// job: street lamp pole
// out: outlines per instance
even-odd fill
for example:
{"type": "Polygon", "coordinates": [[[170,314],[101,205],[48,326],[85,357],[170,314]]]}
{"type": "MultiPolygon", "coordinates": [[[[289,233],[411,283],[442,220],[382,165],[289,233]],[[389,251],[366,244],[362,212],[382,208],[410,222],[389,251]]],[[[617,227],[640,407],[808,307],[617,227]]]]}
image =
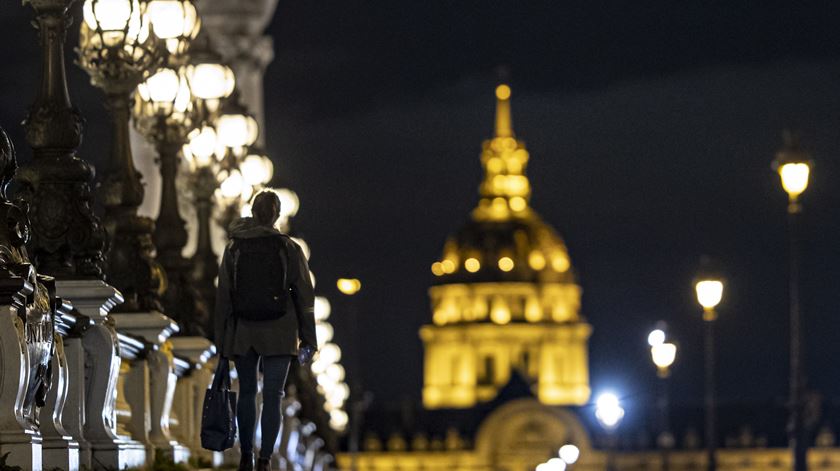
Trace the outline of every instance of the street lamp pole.
{"type": "Polygon", "coordinates": [[[609,441],[607,453],[607,471],[615,471],[614,454],[616,443],[615,432],[624,416],[625,412],[619,401],[618,397],[610,393],[606,393],[599,396],[596,401],[596,409],[595,414],[598,421],[607,433],[609,441]]]}
{"type": "Polygon", "coordinates": [[[788,131],[784,133],[784,146],[777,154],[773,165],[779,174],[783,188],[787,192],[789,199],[787,208],[790,249],[789,254],[790,352],[790,406],[788,429],[791,446],[793,450],[793,471],[807,471],[807,443],[803,417],[803,404],[802,400],[804,380],[802,364],[802,348],[801,309],[799,295],[800,260],[799,255],[799,221],[802,208],[798,197],[807,189],[810,172],[810,156],[802,150],[798,138],[788,131]]]}
{"type": "Polygon", "coordinates": [[[657,368],[658,377],[661,379],[660,384],[660,394],[658,399],[659,417],[659,434],[656,442],[662,451],[662,467],[663,471],[667,471],[669,467],[669,463],[668,450],[673,443],[673,439],[670,433],[669,426],[668,409],[669,405],[668,388],[667,380],[670,375],[670,368],[676,357],[677,348],[674,343],[666,342],[666,336],[664,330],[660,329],[656,329],[649,334],[648,338],[653,362],[657,368]]]}
{"type": "Polygon", "coordinates": [[[717,318],[717,313],[715,309],[722,299],[724,283],[718,277],[701,274],[695,284],[695,288],[698,302],[704,309],[703,318],[705,325],[705,432],[707,455],[707,471],[713,471],[717,470],[716,451],[717,439],[716,435],[715,412],[716,407],[715,386],[714,322],[717,318]]]}
{"type": "Polygon", "coordinates": [[[108,171],[100,191],[105,208],[104,224],[111,241],[108,257],[108,281],[122,292],[125,301],[118,309],[124,312],[160,310],[160,296],[165,280],[162,270],[154,257],[155,250],[151,235],[155,225],[151,219],[139,216],[137,211],[143,200],[144,190],[140,176],[134,165],[129,139],[129,122],[131,115],[131,94],[146,76],[158,68],[166,56],[162,41],[152,35],[146,14],[147,3],[136,0],[85,0],[83,7],[84,17],[80,27],[80,46],[77,50],[79,65],[90,75],[92,84],[103,90],[106,98],[106,107],[111,113],[113,131],[111,153],[108,171]]]}
{"type": "Polygon", "coordinates": [[[66,79],[64,48],[67,29],[70,22],[69,8],[75,0],[51,0],[29,3],[35,13],[35,25],[39,32],[42,51],[42,77],[39,92],[24,121],[27,141],[33,150],[33,162],[23,167],[18,173],[17,178],[20,188],[17,193],[29,204],[28,213],[33,233],[27,248],[39,271],[63,278],[102,278],[106,235],[98,217],[93,212],[91,188],[93,168],[75,153],[81,142],[83,121],[78,109],[71,104],[66,79]]]}
{"type": "Polygon", "coordinates": [[[714,337],[714,322],[716,315],[715,310],[710,310],[704,313],[705,325],[705,423],[706,427],[705,434],[707,446],[707,469],[710,471],[715,471],[717,467],[716,458],[716,443],[717,439],[716,435],[715,412],[716,405],[715,396],[715,357],[714,350],[715,346],[714,337]],[[705,319],[707,314],[709,314],[708,319],[705,319]]]}

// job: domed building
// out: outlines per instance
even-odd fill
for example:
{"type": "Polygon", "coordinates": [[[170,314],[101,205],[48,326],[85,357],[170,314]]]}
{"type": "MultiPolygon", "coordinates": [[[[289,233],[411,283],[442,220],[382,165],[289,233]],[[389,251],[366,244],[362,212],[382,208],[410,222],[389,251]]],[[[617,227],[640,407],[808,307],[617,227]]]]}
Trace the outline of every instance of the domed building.
{"type": "Polygon", "coordinates": [[[479,202],[464,226],[445,241],[441,257],[430,265],[435,279],[430,289],[431,323],[419,329],[425,352],[424,365],[423,409],[395,415],[383,410],[365,413],[362,435],[346,454],[338,456],[342,470],[531,470],[564,444],[573,443],[582,455],[580,463],[603,463],[602,453],[593,451],[587,431],[574,406],[587,405],[590,395],[587,344],[592,329],[580,315],[581,292],[563,239],[530,206],[531,187],[525,172],[530,157],[523,142],[516,138],[512,127],[509,86],[501,85],[496,88],[497,105],[494,136],[482,144],[481,161],[485,174],[479,190],[479,202]],[[352,452],[359,444],[364,451],[352,452]]]}
{"type": "Polygon", "coordinates": [[[445,242],[441,259],[431,264],[436,283],[429,289],[433,324],[420,328],[425,350],[423,402],[427,408],[467,408],[493,399],[515,372],[527,381],[541,403],[551,405],[583,405],[590,397],[587,344],[591,328],[580,315],[581,289],[577,284],[566,246],[554,229],[545,223],[530,205],[531,187],[525,172],[530,157],[525,145],[514,136],[510,107],[511,90],[506,84],[496,88],[497,107],[494,138],[483,142],[481,160],[485,175],[479,189],[480,198],[467,223],[445,242]]]}

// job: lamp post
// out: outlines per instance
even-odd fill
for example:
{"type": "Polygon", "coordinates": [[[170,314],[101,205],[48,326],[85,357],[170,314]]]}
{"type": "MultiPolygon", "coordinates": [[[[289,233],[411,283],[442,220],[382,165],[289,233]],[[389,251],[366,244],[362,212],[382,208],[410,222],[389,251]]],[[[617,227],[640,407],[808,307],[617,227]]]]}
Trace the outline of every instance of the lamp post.
{"type": "Polygon", "coordinates": [[[106,243],[106,235],[98,217],[93,212],[90,184],[93,178],[93,171],[90,165],[75,154],[81,141],[83,121],[78,110],[71,103],[67,86],[64,55],[66,29],[70,23],[68,10],[75,0],[45,0],[28,2],[35,12],[35,25],[39,33],[42,50],[42,77],[38,94],[25,119],[26,138],[33,151],[33,162],[20,170],[17,177],[20,187],[18,193],[28,204],[28,215],[32,225],[32,233],[28,248],[29,254],[39,271],[63,278],[102,278],[104,265],[103,254],[106,243]]]}
{"type": "MultiPolygon", "coordinates": [[[[196,251],[191,260],[193,267],[191,277],[197,287],[209,310],[209,318],[213,316],[215,297],[214,281],[218,271],[218,261],[212,247],[210,222],[213,209],[213,199],[218,183],[215,171],[225,152],[219,143],[216,129],[213,124],[221,102],[233,92],[235,85],[235,80],[232,70],[222,61],[221,57],[212,47],[207,34],[200,34],[190,50],[190,60],[186,67],[186,73],[194,99],[193,104],[197,106],[196,113],[198,126],[188,136],[188,143],[184,148],[193,171],[190,177],[190,187],[196,211],[198,225],[196,251]]],[[[213,331],[207,326],[209,332],[213,331]]]]}
{"type": "Polygon", "coordinates": [[[657,368],[657,373],[661,381],[661,393],[658,399],[659,417],[659,435],[657,439],[658,444],[662,450],[663,470],[667,471],[669,468],[668,449],[673,445],[673,438],[670,433],[668,412],[669,402],[669,395],[667,379],[670,375],[670,368],[676,359],[677,348],[674,343],[666,342],[666,335],[663,329],[656,329],[649,334],[648,339],[652,361],[657,368]]]}
{"type": "Polygon", "coordinates": [[[617,396],[611,393],[604,393],[597,398],[595,415],[597,420],[608,435],[609,440],[607,454],[607,471],[615,471],[614,456],[616,441],[615,432],[624,416],[624,411],[617,396]]]}
{"type": "Polygon", "coordinates": [[[789,421],[788,425],[789,439],[793,454],[794,471],[807,471],[807,442],[803,418],[803,389],[804,378],[802,364],[802,345],[801,310],[799,298],[799,272],[800,268],[799,251],[799,221],[802,208],[799,198],[808,186],[811,166],[810,157],[800,146],[798,138],[788,131],[784,135],[784,146],[777,154],[773,165],[780,177],[783,188],[788,195],[789,262],[790,357],[789,421]]]}
{"type": "Polygon", "coordinates": [[[717,315],[715,309],[722,299],[724,285],[721,278],[709,273],[701,273],[694,284],[698,303],[704,308],[703,319],[706,325],[705,334],[705,432],[707,455],[707,470],[716,471],[716,439],[715,410],[716,406],[715,399],[715,384],[714,325],[717,315]]]}
{"type": "Polygon", "coordinates": [[[157,247],[157,258],[165,271],[167,283],[163,296],[164,307],[179,323],[183,334],[205,336],[208,319],[207,305],[189,278],[190,263],[181,255],[188,236],[179,210],[176,183],[182,148],[194,123],[194,110],[190,86],[184,66],[178,65],[184,58],[175,54],[184,52],[191,38],[197,33],[198,24],[196,8],[190,1],[152,0],[149,5],[150,17],[155,31],[163,31],[170,52],[169,65],[160,69],[138,86],[135,96],[135,122],[137,129],[153,143],[158,154],[162,185],[160,209],[154,233],[154,240],[157,247]]]}
{"type": "Polygon", "coordinates": [[[125,311],[160,310],[159,298],[165,282],[162,270],[154,258],[154,246],[151,236],[154,224],[151,219],[138,216],[137,211],[143,200],[144,191],[140,176],[134,165],[129,140],[130,96],[139,83],[162,63],[165,56],[160,40],[151,34],[146,9],[148,3],[137,0],[85,0],[83,7],[84,19],[80,27],[80,46],[78,50],[78,64],[90,75],[92,84],[105,91],[106,105],[111,114],[113,130],[110,164],[101,190],[105,209],[105,226],[111,240],[108,262],[109,281],[121,291],[126,301],[118,309],[125,311]]]}

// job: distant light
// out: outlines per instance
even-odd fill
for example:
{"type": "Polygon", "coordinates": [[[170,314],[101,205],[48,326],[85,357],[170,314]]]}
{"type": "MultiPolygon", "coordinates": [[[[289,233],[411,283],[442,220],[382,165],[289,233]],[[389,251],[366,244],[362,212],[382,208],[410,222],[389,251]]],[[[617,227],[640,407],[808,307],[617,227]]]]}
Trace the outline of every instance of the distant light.
{"type": "Polygon", "coordinates": [[[510,272],[514,267],[514,261],[509,257],[503,257],[499,259],[498,264],[499,269],[505,272],[510,272]]]}
{"type": "Polygon", "coordinates": [[[529,264],[533,270],[539,271],[545,268],[546,262],[544,255],[538,250],[535,250],[530,253],[529,258],[529,264]]]}
{"type": "Polygon", "coordinates": [[[647,340],[649,345],[652,347],[663,344],[665,341],[666,336],[664,331],[660,329],[656,329],[651,331],[649,335],[647,340]]]}
{"type": "Polygon", "coordinates": [[[314,316],[317,321],[324,321],[328,319],[331,313],[331,306],[328,300],[321,296],[316,296],[314,302],[314,316]]]}
{"type": "Polygon", "coordinates": [[[578,460],[580,455],[580,451],[578,447],[572,444],[566,444],[560,448],[559,453],[558,453],[561,460],[562,460],[567,464],[574,464],[578,460]]]}
{"type": "Polygon", "coordinates": [[[244,180],[240,172],[234,169],[230,173],[220,185],[221,194],[226,198],[232,199],[239,198],[244,190],[245,184],[244,180]]]}
{"type": "Polygon", "coordinates": [[[468,272],[473,273],[479,271],[480,267],[480,263],[478,259],[474,258],[468,258],[464,263],[465,268],[468,272]]]}
{"type": "Polygon", "coordinates": [[[597,419],[604,429],[611,432],[617,427],[624,416],[625,411],[621,406],[618,397],[612,393],[604,393],[597,398],[596,403],[596,409],[595,414],[597,419]]]}
{"type": "Polygon", "coordinates": [[[353,278],[339,278],[336,283],[337,287],[341,293],[351,296],[357,293],[361,288],[361,284],[360,280],[353,278]]]}
{"type": "Polygon", "coordinates": [[[344,410],[337,409],[330,412],[330,426],[334,429],[339,431],[343,431],[346,427],[349,420],[348,415],[344,410]]]}
{"type": "Polygon", "coordinates": [[[702,280],[697,282],[695,286],[698,303],[706,310],[712,310],[721,302],[724,287],[722,282],[719,280],[702,280]]]}
{"type": "Polygon", "coordinates": [[[552,256],[551,264],[554,270],[561,273],[565,272],[569,269],[570,265],[568,257],[565,253],[559,252],[552,256]]]}
{"type": "Polygon", "coordinates": [[[502,84],[497,87],[495,91],[496,97],[500,100],[506,100],[510,98],[511,94],[511,89],[507,84],[502,84]]]}
{"type": "Polygon", "coordinates": [[[779,167],[778,172],[781,178],[783,187],[788,194],[791,200],[796,200],[808,187],[810,168],[807,163],[800,162],[798,163],[787,163],[779,167]]]}
{"type": "Polygon", "coordinates": [[[322,322],[317,322],[316,325],[316,335],[318,347],[321,347],[325,344],[332,340],[334,333],[334,329],[332,325],[328,323],[322,322]]]}
{"type": "Polygon", "coordinates": [[[677,349],[675,344],[671,343],[663,343],[651,346],[651,354],[654,364],[661,370],[665,370],[672,365],[675,359],[677,349]]]}
{"type": "Polygon", "coordinates": [[[441,262],[434,262],[431,267],[432,273],[436,276],[443,276],[445,273],[441,262]]]}
{"type": "Polygon", "coordinates": [[[338,363],[341,359],[341,350],[336,344],[332,343],[326,343],[320,350],[319,354],[320,358],[324,363],[326,368],[327,367],[332,364],[338,363]]]}
{"type": "Polygon", "coordinates": [[[446,259],[441,262],[441,266],[444,272],[445,273],[450,274],[448,273],[453,273],[455,271],[456,267],[455,263],[451,260],[450,259],[446,259]]]}
{"type": "Polygon", "coordinates": [[[526,200],[522,197],[517,196],[511,198],[509,202],[510,208],[514,211],[522,211],[527,208],[527,204],[526,200]]]}
{"type": "Polygon", "coordinates": [[[510,310],[504,302],[500,298],[494,302],[491,308],[490,317],[493,322],[499,325],[503,325],[507,324],[511,321],[511,317],[510,310]]]}
{"type": "Polygon", "coordinates": [[[558,458],[550,458],[546,463],[548,466],[548,471],[565,471],[567,464],[562,459],[558,458]]]}

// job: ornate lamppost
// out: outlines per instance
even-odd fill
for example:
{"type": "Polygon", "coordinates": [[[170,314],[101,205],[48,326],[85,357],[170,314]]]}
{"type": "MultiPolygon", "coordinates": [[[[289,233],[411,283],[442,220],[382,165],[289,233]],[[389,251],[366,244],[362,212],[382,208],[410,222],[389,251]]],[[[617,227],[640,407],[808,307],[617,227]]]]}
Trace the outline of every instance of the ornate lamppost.
{"type": "Polygon", "coordinates": [[[20,170],[18,177],[21,187],[18,195],[26,201],[33,231],[29,246],[29,254],[40,271],[59,277],[101,278],[103,274],[103,252],[106,241],[105,231],[92,209],[90,184],[94,175],[90,165],[75,154],[81,142],[83,121],[78,110],[71,104],[67,87],[64,56],[64,45],[69,18],[68,9],[75,0],[48,0],[29,3],[34,10],[43,54],[42,58],[43,74],[38,95],[24,122],[27,140],[33,151],[33,163],[20,170]]]}
{"type": "Polygon", "coordinates": [[[162,68],[139,85],[135,97],[134,115],[136,127],[153,143],[158,154],[162,184],[160,210],[153,237],[157,248],[157,258],[165,271],[167,282],[163,300],[167,312],[179,321],[181,332],[190,335],[204,335],[203,327],[207,316],[206,306],[188,279],[189,263],[181,253],[188,239],[184,221],[180,215],[176,183],[181,150],[194,124],[194,111],[190,86],[184,65],[185,53],[191,40],[197,35],[200,24],[195,6],[190,0],[152,0],[148,6],[148,12],[153,29],[166,43],[169,53],[167,66],[162,68]]]}
{"type": "Polygon", "coordinates": [[[140,176],[134,165],[129,140],[129,122],[131,111],[130,95],[143,79],[160,65],[165,57],[165,51],[158,38],[151,34],[149,20],[146,14],[147,3],[136,0],[86,0],[83,7],[84,19],[81,25],[78,63],[90,75],[92,84],[102,89],[106,96],[106,105],[111,114],[113,126],[112,146],[109,169],[101,190],[105,207],[105,225],[111,238],[111,245],[108,257],[108,279],[124,294],[125,302],[120,308],[124,311],[160,310],[159,297],[165,282],[162,270],[154,258],[154,247],[151,235],[154,225],[151,219],[138,216],[137,211],[143,200],[144,191],[140,176]]]}
{"type": "Polygon", "coordinates": [[[706,325],[705,336],[705,431],[707,458],[707,470],[716,471],[716,447],[717,443],[715,419],[716,412],[715,387],[714,322],[717,318],[717,313],[715,309],[722,299],[724,285],[722,279],[715,274],[704,270],[700,273],[695,282],[695,288],[697,300],[704,310],[703,319],[706,325]]]}
{"type": "MultiPolygon", "coordinates": [[[[189,279],[190,262],[183,257],[182,252],[187,240],[185,223],[180,214],[176,184],[181,150],[194,123],[194,110],[189,82],[184,67],[177,64],[182,58],[174,54],[169,59],[170,65],[159,70],[138,86],[135,102],[135,125],[154,145],[157,151],[162,183],[160,211],[153,236],[158,250],[158,260],[165,271],[167,282],[163,300],[167,312],[176,317],[184,334],[204,336],[208,313],[206,304],[189,279]]],[[[166,26],[157,28],[156,15],[150,14],[155,32],[159,29],[171,32],[166,39],[170,51],[184,52],[190,39],[198,32],[197,11],[190,1],[153,0],[149,5],[149,12],[156,12],[166,26]]]]}
{"type": "Polygon", "coordinates": [[[790,445],[793,451],[793,471],[807,471],[807,443],[803,415],[803,389],[804,378],[802,364],[802,347],[801,308],[799,300],[799,272],[800,268],[799,251],[799,221],[802,209],[799,197],[807,189],[810,175],[811,157],[801,148],[798,137],[787,131],[784,135],[784,146],[777,154],[773,166],[779,174],[783,188],[788,195],[789,256],[790,350],[790,393],[789,405],[790,411],[788,427],[790,445]]]}
{"type": "MultiPolygon", "coordinates": [[[[211,227],[210,223],[214,207],[213,200],[218,184],[216,173],[217,162],[216,157],[217,136],[214,126],[205,125],[193,132],[192,137],[185,147],[185,153],[188,157],[193,171],[190,177],[190,186],[197,217],[197,234],[196,251],[191,259],[192,269],[191,277],[209,308],[209,316],[212,320],[215,297],[214,281],[218,273],[218,259],[212,248],[211,227]]],[[[208,325],[208,332],[213,333],[212,325],[208,325]]]]}

